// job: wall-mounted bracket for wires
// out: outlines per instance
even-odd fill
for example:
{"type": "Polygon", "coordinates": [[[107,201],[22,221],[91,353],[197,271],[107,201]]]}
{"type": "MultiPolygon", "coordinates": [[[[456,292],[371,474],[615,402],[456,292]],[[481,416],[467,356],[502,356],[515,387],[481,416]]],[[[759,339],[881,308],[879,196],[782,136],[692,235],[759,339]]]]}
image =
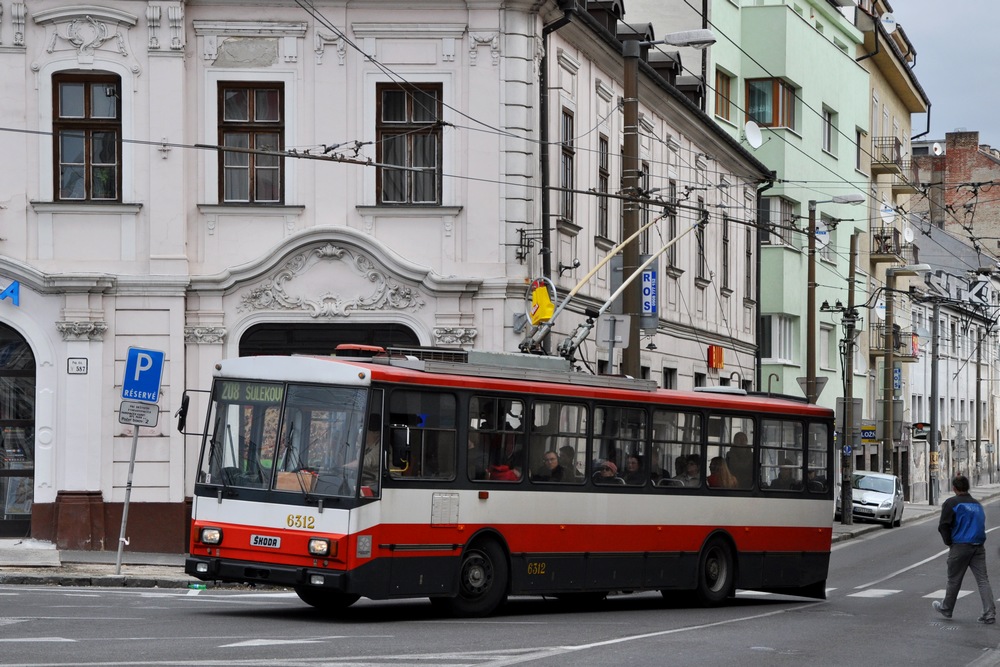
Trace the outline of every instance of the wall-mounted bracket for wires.
{"type": "Polygon", "coordinates": [[[503,244],[506,246],[511,246],[516,248],[515,253],[515,257],[519,263],[523,264],[526,260],[531,249],[538,242],[542,239],[543,230],[526,227],[516,229],[519,237],[518,242],[513,244],[503,244]]]}

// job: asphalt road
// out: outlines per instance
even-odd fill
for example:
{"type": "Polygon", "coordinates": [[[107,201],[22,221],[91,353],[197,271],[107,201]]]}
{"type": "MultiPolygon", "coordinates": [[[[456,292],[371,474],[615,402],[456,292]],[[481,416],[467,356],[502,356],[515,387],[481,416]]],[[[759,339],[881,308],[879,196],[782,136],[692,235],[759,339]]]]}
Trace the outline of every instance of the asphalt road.
{"type": "MultiPolygon", "coordinates": [[[[595,609],[581,609],[551,600],[515,597],[496,618],[456,619],[437,616],[426,600],[391,602],[362,600],[341,618],[319,616],[289,591],[209,590],[35,586],[0,586],[0,665],[277,665],[354,667],[360,665],[493,667],[511,665],[553,666],[662,665],[933,665],[1000,665],[1000,626],[977,625],[980,605],[971,576],[966,582],[952,621],[935,614],[929,603],[943,594],[945,551],[936,531],[936,513],[893,530],[878,530],[835,545],[826,602],[742,592],[727,606],[715,609],[688,607],[681,600],[665,601],[657,594],[614,596],[595,609]]],[[[1000,589],[1000,532],[991,531],[988,563],[1000,589]]],[[[1000,523],[1000,505],[987,502],[990,526],[1000,523]]]]}

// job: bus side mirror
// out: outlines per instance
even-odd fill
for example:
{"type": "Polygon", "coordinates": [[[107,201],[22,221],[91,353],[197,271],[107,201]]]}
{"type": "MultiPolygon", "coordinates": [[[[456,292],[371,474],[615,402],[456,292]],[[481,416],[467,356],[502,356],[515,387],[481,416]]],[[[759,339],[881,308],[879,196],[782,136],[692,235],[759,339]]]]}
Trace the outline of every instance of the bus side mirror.
{"type": "Polygon", "coordinates": [[[189,405],[190,397],[186,392],[182,395],[181,404],[175,415],[178,421],[177,426],[179,432],[184,433],[186,426],[186,421],[189,405]]]}

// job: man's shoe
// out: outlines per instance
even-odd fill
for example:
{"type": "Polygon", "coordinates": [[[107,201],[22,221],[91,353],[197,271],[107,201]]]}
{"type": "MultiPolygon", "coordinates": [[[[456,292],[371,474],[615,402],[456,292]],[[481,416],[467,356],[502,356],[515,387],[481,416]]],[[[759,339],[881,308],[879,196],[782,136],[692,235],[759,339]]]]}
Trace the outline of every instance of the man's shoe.
{"type": "Polygon", "coordinates": [[[977,619],[979,623],[988,625],[995,624],[996,620],[994,616],[987,616],[983,615],[977,619]]]}
{"type": "Polygon", "coordinates": [[[932,604],[933,609],[939,612],[943,616],[948,619],[952,618],[952,612],[947,610],[943,609],[941,601],[933,601],[932,604]]]}

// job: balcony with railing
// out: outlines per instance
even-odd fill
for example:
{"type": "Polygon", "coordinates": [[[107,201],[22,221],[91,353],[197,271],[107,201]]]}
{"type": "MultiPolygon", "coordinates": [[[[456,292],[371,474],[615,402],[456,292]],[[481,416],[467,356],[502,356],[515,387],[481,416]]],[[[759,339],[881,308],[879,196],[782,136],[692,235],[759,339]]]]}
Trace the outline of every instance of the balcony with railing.
{"type": "Polygon", "coordinates": [[[903,237],[899,230],[894,227],[876,227],[872,226],[870,235],[871,239],[870,259],[874,263],[900,263],[903,258],[903,237]]]}
{"type": "Polygon", "coordinates": [[[897,195],[914,194],[920,191],[920,186],[917,166],[911,158],[906,158],[901,161],[900,166],[900,173],[893,174],[892,185],[892,194],[897,195]]]}
{"type": "MultiPolygon", "coordinates": [[[[916,362],[919,357],[919,337],[913,329],[903,329],[898,325],[893,324],[893,334],[890,338],[893,345],[892,349],[894,360],[904,363],[916,362]]],[[[888,353],[887,344],[886,327],[883,321],[872,324],[869,349],[872,356],[884,356],[888,353]]]]}
{"type": "Polygon", "coordinates": [[[871,168],[873,174],[902,174],[902,144],[897,137],[875,137],[872,141],[872,157],[871,168]]]}

